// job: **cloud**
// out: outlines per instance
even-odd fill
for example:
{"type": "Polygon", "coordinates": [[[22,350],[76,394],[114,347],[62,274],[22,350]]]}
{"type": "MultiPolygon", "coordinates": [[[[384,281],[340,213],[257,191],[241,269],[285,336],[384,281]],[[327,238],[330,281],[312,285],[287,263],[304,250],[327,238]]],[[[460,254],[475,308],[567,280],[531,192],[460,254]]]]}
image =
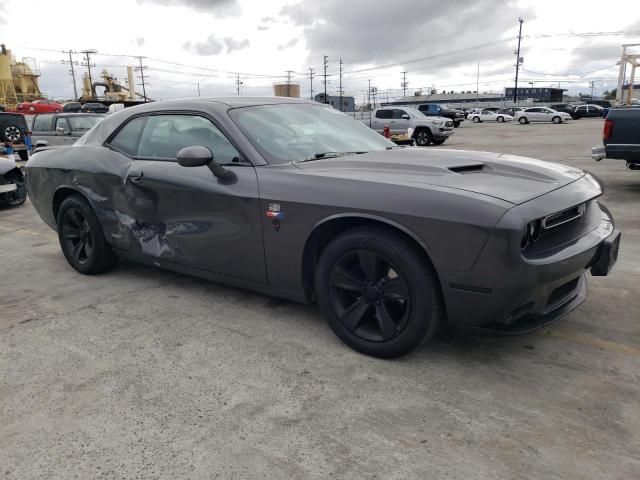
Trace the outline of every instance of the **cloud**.
{"type": "Polygon", "coordinates": [[[136,40],[136,45],[139,47],[141,47],[145,45],[145,41],[144,37],[137,37],[136,40]]]}
{"type": "Polygon", "coordinates": [[[263,17],[261,21],[263,23],[275,23],[276,21],[276,19],[275,18],[270,16],[265,16],[267,17],[263,17]]]}
{"type": "Polygon", "coordinates": [[[225,37],[224,39],[220,39],[212,34],[205,41],[199,42],[193,42],[189,41],[184,44],[183,48],[197,55],[206,56],[217,55],[221,53],[226,49],[226,53],[230,53],[234,51],[241,50],[248,47],[250,43],[248,39],[237,40],[230,37],[225,37]]]}
{"type": "Polygon", "coordinates": [[[278,50],[281,51],[296,46],[299,40],[298,38],[294,38],[292,39],[286,43],[278,46],[278,50]]]}
{"type": "Polygon", "coordinates": [[[512,62],[513,39],[517,33],[517,19],[520,14],[531,20],[534,16],[531,9],[525,10],[499,0],[461,0],[454,2],[443,2],[439,0],[397,0],[390,9],[388,3],[363,0],[353,0],[346,2],[339,0],[304,0],[300,3],[284,6],[279,13],[302,29],[310,54],[309,63],[317,62],[325,54],[335,61],[340,56],[348,65],[383,65],[395,62],[402,66],[402,60],[423,57],[442,52],[461,51],[455,54],[411,64],[410,70],[432,73],[430,69],[475,61],[479,58],[500,55],[506,60],[512,62]],[[490,29],[482,20],[491,11],[490,29]],[[466,48],[491,42],[495,43],[479,48],[466,48]]]}
{"type": "Polygon", "coordinates": [[[237,0],[137,0],[137,4],[152,3],[163,6],[184,6],[198,11],[214,13],[220,15],[238,15],[241,13],[241,9],[237,0]]]}
{"type": "Polygon", "coordinates": [[[248,47],[250,44],[249,40],[245,38],[245,39],[239,41],[230,37],[225,37],[224,42],[227,48],[227,53],[231,53],[233,51],[240,50],[248,47]]]}
{"type": "Polygon", "coordinates": [[[264,25],[260,25],[256,28],[261,31],[265,31],[269,29],[269,26],[264,25]]]}

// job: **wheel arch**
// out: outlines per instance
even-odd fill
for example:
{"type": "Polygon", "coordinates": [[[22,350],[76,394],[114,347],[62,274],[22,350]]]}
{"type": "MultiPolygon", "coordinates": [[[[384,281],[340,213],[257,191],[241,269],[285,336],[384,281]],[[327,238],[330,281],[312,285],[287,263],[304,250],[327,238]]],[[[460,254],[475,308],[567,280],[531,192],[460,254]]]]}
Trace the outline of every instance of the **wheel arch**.
{"type": "Polygon", "coordinates": [[[431,258],[428,245],[409,228],[392,220],[374,215],[361,213],[344,213],[328,217],[316,223],[307,237],[303,250],[302,261],[302,282],[305,293],[310,302],[315,302],[314,281],[315,273],[320,256],[328,244],[337,236],[351,229],[368,226],[386,229],[392,231],[410,241],[421,253],[432,269],[441,300],[443,300],[441,283],[438,272],[431,258]]]}
{"type": "Polygon", "coordinates": [[[57,218],[59,209],[65,199],[72,195],[77,194],[85,198],[90,205],[92,205],[87,195],[79,189],[74,187],[66,186],[60,186],[55,192],[52,199],[52,203],[53,219],[57,224],[57,218]]]}

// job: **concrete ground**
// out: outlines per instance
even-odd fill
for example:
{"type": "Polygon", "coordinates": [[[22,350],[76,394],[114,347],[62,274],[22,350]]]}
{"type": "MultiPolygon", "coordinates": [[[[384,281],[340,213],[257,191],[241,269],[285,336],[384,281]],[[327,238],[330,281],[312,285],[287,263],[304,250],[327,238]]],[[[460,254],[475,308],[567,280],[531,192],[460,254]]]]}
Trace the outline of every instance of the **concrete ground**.
{"type": "Polygon", "coordinates": [[[389,362],[361,356],[340,343],[314,308],[125,262],[109,275],[83,277],[70,268],[60,252],[55,234],[39,220],[30,204],[0,212],[0,476],[7,479],[232,478],[349,479],[632,479],[640,476],[640,203],[640,173],[627,171],[621,161],[591,162],[589,149],[600,142],[602,121],[586,119],[562,125],[464,124],[442,148],[478,149],[527,155],[586,168],[605,181],[607,189],[604,199],[624,233],[619,261],[610,277],[591,278],[588,300],[572,314],[537,334],[512,338],[468,338],[445,335],[406,358],[389,362]]]}

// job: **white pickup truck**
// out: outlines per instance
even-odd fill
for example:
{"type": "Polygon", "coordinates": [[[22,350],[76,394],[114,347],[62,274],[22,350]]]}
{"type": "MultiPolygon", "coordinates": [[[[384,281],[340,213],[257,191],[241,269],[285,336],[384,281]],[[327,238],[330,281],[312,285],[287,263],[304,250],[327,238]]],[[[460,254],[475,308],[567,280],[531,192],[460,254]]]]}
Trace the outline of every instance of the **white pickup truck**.
{"type": "Polygon", "coordinates": [[[452,120],[444,117],[425,116],[417,109],[410,107],[383,107],[374,110],[371,115],[371,119],[361,121],[373,129],[382,134],[385,126],[388,126],[391,134],[407,134],[408,130],[412,128],[412,136],[417,146],[439,145],[443,144],[449,136],[453,134],[454,126],[452,120]]]}

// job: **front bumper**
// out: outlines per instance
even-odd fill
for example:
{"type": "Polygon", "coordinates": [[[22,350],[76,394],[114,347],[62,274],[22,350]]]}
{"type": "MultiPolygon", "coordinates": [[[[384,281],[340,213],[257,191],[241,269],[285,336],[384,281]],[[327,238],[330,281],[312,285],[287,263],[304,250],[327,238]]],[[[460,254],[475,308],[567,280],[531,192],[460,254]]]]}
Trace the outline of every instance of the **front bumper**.
{"type": "MultiPolygon", "coordinates": [[[[551,247],[532,254],[524,254],[519,246],[514,248],[514,238],[508,238],[518,231],[511,226],[513,233],[499,227],[508,216],[506,223],[513,221],[527,209],[540,207],[538,202],[535,207],[528,207],[526,203],[511,210],[499,224],[471,270],[464,272],[444,272],[441,276],[443,295],[450,325],[468,327],[506,334],[525,333],[541,327],[565,315],[582,303],[586,295],[586,272],[590,269],[593,276],[607,275],[616,261],[621,234],[614,229],[613,222],[608,210],[592,200],[588,220],[584,219],[583,229],[578,238],[568,238],[551,247]]],[[[561,204],[562,195],[550,193],[548,201],[554,204],[561,204]]]]}

